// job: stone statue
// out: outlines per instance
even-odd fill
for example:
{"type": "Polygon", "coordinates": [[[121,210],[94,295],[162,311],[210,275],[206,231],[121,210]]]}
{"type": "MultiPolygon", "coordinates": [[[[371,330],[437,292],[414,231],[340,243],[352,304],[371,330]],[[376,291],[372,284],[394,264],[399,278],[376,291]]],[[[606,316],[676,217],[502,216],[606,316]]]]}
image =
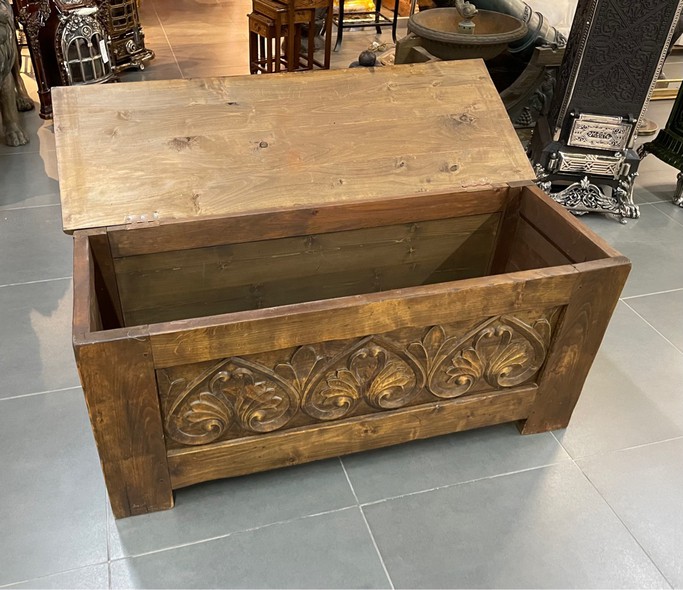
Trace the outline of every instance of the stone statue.
{"type": "Polygon", "coordinates": [[[4,138],[7,145],[12,146],[19,146],[28,143],[28,135],[21,127],[19,119],[18,102],[21,109],[26,109],[30,103],[25,94],[25,89],[22,82],[18,88],[14,77],[18,77],[18,56],[14,20],[14,16],[8,0],[0,0],[0,116],[2,120],[4,138]]]}
{"type": "Polygon", "coordinates": [[[458,28],[461,33],[474,35],[476,25],[472,20],[478,12],[477,8],[469,1],[461,0],[455,0],[456,8],[463,20],[459,23],[458,28]]]}
{"type": "Polygon", "coordinates": [[[478,12],[476,7],[471,2],[463,0],[455,0],[455,5],[458,11],[463,18],[469,20],[475,16],[478,12]]]}

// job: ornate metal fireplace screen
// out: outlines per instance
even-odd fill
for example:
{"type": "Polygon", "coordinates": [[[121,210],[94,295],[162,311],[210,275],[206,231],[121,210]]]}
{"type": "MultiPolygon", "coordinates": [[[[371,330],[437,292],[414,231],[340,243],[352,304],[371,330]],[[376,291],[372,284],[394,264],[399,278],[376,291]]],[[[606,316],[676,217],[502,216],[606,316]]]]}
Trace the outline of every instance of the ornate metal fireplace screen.
{"type": "Polygon", "coordinates": [[[135,10],[135,0],[113,0],[109,3],[110,9],[109,15],[111,26],[111,31],[112,35],[123,34],[133,27],[138,25],[135,10]]]}
{"type": "Polygon", "coordinates": [[[103,22],[110,36],[110,48],[113,70],[117,72],[133,67],[141,69],[145,68],[145,62],[154,58],[154,52],[146,48],[144,36],[140,23],[137,5],[137,0],[97,0],[103,22]]]}
{"type": "Polygon", "coordinates": [[[57,33],[57,38],[60,45],[67,84],[85,84],[102,82],[112,76],[111,62],[107,48],[105,34],[102,27],[92,14],[84,14],[80,12],[73,12],[65,14],[57,33]]]}

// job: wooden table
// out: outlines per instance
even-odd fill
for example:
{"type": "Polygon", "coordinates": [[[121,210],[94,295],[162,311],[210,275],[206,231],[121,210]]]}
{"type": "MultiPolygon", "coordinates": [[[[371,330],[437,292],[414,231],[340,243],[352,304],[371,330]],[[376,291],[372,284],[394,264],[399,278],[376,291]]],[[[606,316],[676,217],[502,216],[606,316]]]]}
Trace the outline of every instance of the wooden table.
{"type": "Polygon", "coordinates": [[[65,231],[74,232],[74,343],[79,370],[114,514],[119,517],[172,507],[174,489],[212,479],[245,474],[486,425],[518,420],[523,433],[540,432],[567,424],[627,274],[629,262],[533,186],[532,171],[482,61],[421,64],[373,69],[55,89],[55,128],[65,231]]]}

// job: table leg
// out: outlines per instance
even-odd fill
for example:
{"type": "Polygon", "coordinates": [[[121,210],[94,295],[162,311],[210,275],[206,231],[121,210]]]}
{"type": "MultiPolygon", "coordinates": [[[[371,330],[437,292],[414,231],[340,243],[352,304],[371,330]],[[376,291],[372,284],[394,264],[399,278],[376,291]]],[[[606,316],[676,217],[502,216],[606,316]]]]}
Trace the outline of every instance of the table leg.
{"type": "Polygon", "coordinates": [[[343,23],[344,19],[344,0],[339,0],[339,11],[337,25],[337,38],[334,50],[336,53],[340,48],[342,43],[343,35],[343,29],[344,27],[343,23]]]}

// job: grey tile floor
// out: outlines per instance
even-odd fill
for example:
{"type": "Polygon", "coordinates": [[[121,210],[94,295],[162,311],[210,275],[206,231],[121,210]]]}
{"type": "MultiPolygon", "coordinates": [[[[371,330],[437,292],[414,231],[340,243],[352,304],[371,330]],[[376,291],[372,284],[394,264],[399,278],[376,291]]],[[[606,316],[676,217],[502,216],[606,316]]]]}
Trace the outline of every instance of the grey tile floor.
{"type": "MultiPolygon", "coordinates": [[[[175,510],[115,522],[111,516],[70,348],[71,284],[70,239],[61,233],[52,126],[31,113],[23,116],[33,141],[19,150],[0,146],[0,571],[0,586],[31,588],[307,587],[526,587],[683,588],[683,246],[683,211],[669,202],[677,173],[652,157],[645,161],[636,192],[643,217],[624,226],[597,215],[583,220],[634,261],[634,269],[568,430],[522,438],[510,424],[299,467],[197,486],[178,492],[175,510]]],[[[247,73],[245,24],[246,0],[143,0],[143,20],[149,45],[158,57],[145,71],[125,74],[125,81],[247,73]]],[[[336,68],[347,64],[376,37],[371,32],[348,33],[342,51],[333,58],[336,68]]],[[[672,103],[652,104],[651,117],[664,124],[672,103]]],[[[667,71],[680,74],[683,64],[677,57],[667,63],[667,71]]]]}

